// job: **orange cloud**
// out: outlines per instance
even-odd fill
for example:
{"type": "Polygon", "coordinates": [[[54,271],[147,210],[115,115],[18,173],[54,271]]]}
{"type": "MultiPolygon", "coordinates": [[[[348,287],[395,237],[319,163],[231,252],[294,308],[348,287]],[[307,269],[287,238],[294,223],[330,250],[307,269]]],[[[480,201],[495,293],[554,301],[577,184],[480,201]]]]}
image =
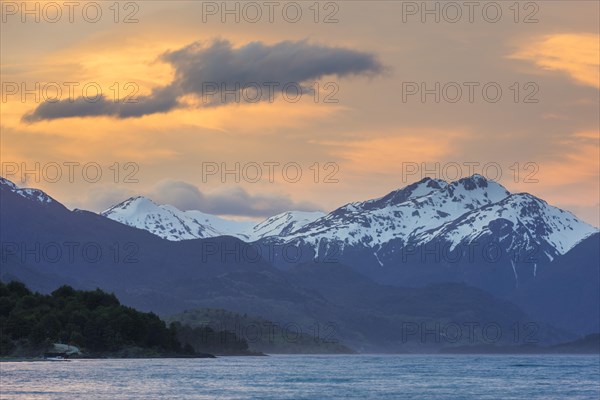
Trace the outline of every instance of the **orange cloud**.
{"type": "Polygon", "coordinates": [[[596,34],[557,34],[548,35],[527,44],[509,58],[531,61],[542,69],[567,73],[570,77],[579,83],[593,87],[600,88],[600,36],[596,34]]]}

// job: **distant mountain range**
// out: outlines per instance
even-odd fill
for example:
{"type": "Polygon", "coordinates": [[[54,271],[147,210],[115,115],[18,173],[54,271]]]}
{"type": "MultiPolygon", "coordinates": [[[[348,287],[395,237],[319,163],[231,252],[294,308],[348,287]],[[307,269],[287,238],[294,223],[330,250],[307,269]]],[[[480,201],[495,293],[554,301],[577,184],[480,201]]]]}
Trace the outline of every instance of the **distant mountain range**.
{"type": "Polygon", "coordinates": [[[358,246],[371,249],[381,266],[385,265],[383,259],[389,258],[389,243],[399,243],[403,246],[424,246],[436,240],[446,242],[449,251],[493,235],[510,240],[508,248],[513,254],[523,251],[536,251],[539,261],[549,261],[565,253],[598,229],[576,218],[573,214],[555,207],[536,197],[526,193],[511,194],[502,186],[479,175],[474,175],[451,183],[427,178],[377,199],[347,204],[329,213],[290,211],[271,217],[259,224],[229,220],[197,211],[181,211],[170,205],[158,205],[144,197],[133,197],[104,211],[101,215],[136,228],[143,229],[168,240],[179,240],[214,237],[228,235],[252,242],[267,238],[280,242],[311,246],[317,251],[325,243],[338,246],[341,251],[348,247],[358,246]]]}
{"type": "Polygon", "coordinates": [[[140,197],[127,200],[100,214],[79,210],[71,211],[40,190],[22,189],[0,177],[0,238],[2,242],[2,280],[19,279],[35,290],[46,292],[64,283],[83,289],[99,287],[116,293],[123,303],[165,315],[201,307],[218,308],[260,316],[276,322],[308,326],[316,320],[336,323],[339,338],[357,350],[410,351],[423,342],[401,340],[406,324],[437,324],[495,321],[508,332],[513,325],[534,321],[538,329],[536,337],[546,344],[600,331],[599,302],[600,235],[598,229],[530,194],[511,194],[499,184],[477,175],[451,183],[427,178],[377,199],[345,205],[325,215],[318,213],[288,212],[270,218],[258,224],[233,221],[195,211],[184,211],[140,197]],[[271,250],[259,253],[258,257],[230,257],[231,250],[246,247],[271,250]],[[102,257],[92,260],[79,254],[88,242],[101,249],[102,257]],[[58,259],[43,253],[50,242],[64,251],[58,259]],[[291,262],[285,246],[294,246],[300,255],[291,262]],[[64,244],[76,242],[75,261],[64,244]],[[206,249],[227,249],[217,257],[206,249]]]}
{"type": "Polygon", "coordinates": [[[133,227],[146,230],[162,238],[173,241],[224,236],[232,236],[247,241],[255,241],[268,236],[278,236],[287,234],[323,216],[322,212],[313,212],[291,211],[282,213],[272,217],[258,224],[252,222],[229,220],[195,210],[183,211],[169,205],[158,205],[151,200],[142,196],[130,198],[116,205],[100,214],[114,220],[133,227]]]}

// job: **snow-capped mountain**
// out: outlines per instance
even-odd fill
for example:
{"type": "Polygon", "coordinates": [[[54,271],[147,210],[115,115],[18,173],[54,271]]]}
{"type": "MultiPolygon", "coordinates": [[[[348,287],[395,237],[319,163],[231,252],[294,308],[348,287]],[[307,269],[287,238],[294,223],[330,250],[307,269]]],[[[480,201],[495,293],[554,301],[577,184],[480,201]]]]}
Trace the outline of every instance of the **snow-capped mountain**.
{"type": "Polygon", "coordinates": [[[478,175],[448,184],[444,181],[427,178],[391,193],[378,199],[352,203],[339,208],[320,220],[310,223],[294,233],[280,239],[288,242],[299,239],[316,243],[322,239],[339,242],[340,246],[362,245],[375,248],[393,240],[399,240],[406,244],[412,239],[452,221],[469,212],[499,201],[511,195],[506,189],[497,183],[489,181],[478,175]]]}
{"type": "MultiPolygon", "coordinates": [[[[442,239],[450,244],[450,249],[461,243],[473,241],[497,230],[498,221],[509,221],[521,236],[525,235],[545,244],[554,250],[549,258],[565,253],[581,240],[597,231],[594,227],[578,219],[572,214],[549,205],[544,201],[528,194],[511,194],[501,185],[477,174],[451,183],[427,178],[378,199],[348,204],[317,220],[287,235],[280,235],[272,240],[301,245],[308,245],[317,249],[324,243],[335,243],[342,252],[345,247],[367,247],[378,253],[387,244],[391,242],[404,246],[408,244],[419,245],[442,239]]],[[[512,243],[513,247],[528,246],[524,243],[512,243]]]]}
{"type": "Polygon", "coordinates": [[[264,237],[284,235],[291,233],[310,222],[322,217],[325,213],[317,212],[289,211],[271,217],[264,221],[257,224],[251,221],[239,221],[227,219],[195,210],[182,211],[170,205],[158,205],[151,200],[142,196],[130,198],[116,205],[101,213],[104,216],[121,223],[137,228],[146,230],[158,236],[172,241],[223,236],[233,236],[249,242],[255,241],[264,237]]]}
{"type": "Polygon", "coordinates": [[[244,233],[254,226],[253,222],[234,221],[203,213],[195,210],[183,211],[169,205],[158,205],[151,200],[142,196],[130,198],[116,205],[101,213],[101,215],[130,226],[146,230],[158,236],[172,241],[223,236],[227,235],[247,240],[248,236],[244,233]]]}

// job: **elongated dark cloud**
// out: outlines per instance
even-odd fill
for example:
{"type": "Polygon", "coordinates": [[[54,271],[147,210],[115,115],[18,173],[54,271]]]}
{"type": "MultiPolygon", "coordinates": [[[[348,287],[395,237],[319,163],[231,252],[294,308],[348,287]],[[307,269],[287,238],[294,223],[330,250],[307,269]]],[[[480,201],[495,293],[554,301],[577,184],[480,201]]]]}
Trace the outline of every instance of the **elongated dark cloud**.
{"type": "Polygon", "coordinates": [[[86,98],[80,97],[71,101],[69,100],[62,100],[58,102],[45,102],[39,105],[32,113],[26,114],[23,118],[23,122],[34,122],[42,120],[77,117],[110,116],[119,118],[138,117],[149,114],[164,112],[168,112],[178,106],[177,98],[171,88],[167,87],[154,90],[150,96],[141,96],[137,98],[130,98],[131,102],[116,102],[115,99],[110,99],[103,95],[96,98],[86,98]]]}
{"type": "Polygon", "coordinates": [[[293,210],[304,211],[318,211],[319,209],[316,205],[306,202],[296,202],[284,195],[268,194],[251,194],[239,186],[233,187],[215,192],[204,193],[197,187],[186,182],[170,180],[166,180],[158,183],[148,195],[153,200],[159,203],[172,205],[182,210],[198,210],[206,213],[224,215],[251,217],[269,217],[285,211],[293,210]]]}
{"type": "Polygon", "coordinates": [[[260,42],[252,42],[235,50],[229,41],[219,40],[214,42],[208,48],[197,42],[177,51],[165,53],[161,58],[176,68],[176,78],[174,84],[178,86],[183,93],[191,93],[206,97],[205,105],[218,105],[236,99],[232,94],[222,99],[221,93],[224,88],[229,93],[237,87],[254,89],[258,87],[263,93],[262,100],[267,100],[269,87],[273,87],[274,93],[281,92],[284,86],[291,83],[300,85],[330,75],[341,77],[351,75],[376,74],[382,71],[382,65],[370,54],[348,49],[311,44],[306,41],[286,41],[271,45],[266,45],[260,42]]]}
{"type": "Polygon", "coordinates": [[[178,50],[164,53],[159,59],[172,65],[175,70],[175,79],[169,85],[155,89],[149,96],[139,97],[137,103],[124,103],[101,97],[95,103],[83,98],[41,104],[32,112],[22,118],[26,122],[63,118],[95,116],[110,116],[118,118],[135,117],[169,111],[178,107],[185,107],[178,100],[182,95],[197,95],[202,106],[217,106],[244,98],[254,101],[271,101],[287,86],[294,97],[298,87],[307,91],[306,85],[325,76],[375,75],[383,71],[383,67],[373,54],[349,49],[312,44],[306,41],[285,41],[270,46],[261,42],[252,42],[235,49],[230,42],[225,40],[215,40],[209,45],[197,42],[178,50]],[[241,92],[247,97],[240,97],[241,92]]]}

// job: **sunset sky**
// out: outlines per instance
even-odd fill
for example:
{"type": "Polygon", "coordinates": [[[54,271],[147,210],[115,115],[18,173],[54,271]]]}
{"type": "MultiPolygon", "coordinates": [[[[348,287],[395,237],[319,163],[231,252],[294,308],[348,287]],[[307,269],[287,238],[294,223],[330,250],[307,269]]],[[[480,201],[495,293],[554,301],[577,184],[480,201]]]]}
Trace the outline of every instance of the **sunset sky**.
{"type": "MultiPolygon", "coordinates": [[[[55,15],[49,7],[38,23],[32,15],[22,15],[21,2],[2,2],[1,48],[2,108],[0,117],[2,175],[22,186],[39,187],[69,207],[101,211],[131,196],[144,194],[157,202],[233,217],[259,219],[288,209],[329,211],[346,203],[377,197],[429,175],[421,166],[439,164],[442,179],[454,179],[459,164],[461,176],[469,175],[471,162],[475,171],[494,179],[497,167],[482,171],[483,165],[500,166],[500,182],[512,192],[529,192],[599,227],[600,2],[594,1],[555,1],[521,2],[518,16],[506,1],[499,22],[491,23],[482,14],[483,5],[454,23],[412,13],[412,2],[376,1],[320,2],[316,16],[313,2],[297,2],[303,14],[296,24],[283,17],[283,2],[274,11],[272,24],[265,14],[255,23],[230,16],[223,24],[220,12],[208,7],[222,2],[164,1],[122,2],[117,23],[110,1],[101,1],[102,18],[94,24],[81,17],[86,2],[79,2],[71,24],[66,7],[59,22],[44,21],[55,15]],[[218,93],[203,97],[202,92],[213,82],[233,87],[235,83],[297,83],[305,89],[318,85],[319,99],[307,90],[296,103],[284,98],[276,88],[273,101],[235,101],[218,93]],[[26,183],[6,172],[15,165],[32,169],[36,163],[99,163],[104,176],[97,182],[86,182],[77,168],[74,182],[30,178],[26,183]],[[257,182],[216,175],[202,176],[209,163],[245,166],[254,178],[253,162],[262,166],[263,178],[257,182]],[[63,91],[59,102],[49,103],[21,92],[22,87],[35,91],[36,83],[54,93],[50,82],[57,82],[63,91]],[[94,82],[106,97],[94,103],[83,101],[81,87],[94,82]],[[281,165],[296,162],[303,171],[298,183],[282,177],[281,165]],[[423,83],[431,90],[440,82],[440,101],[435,103],[435,95],[406,94],[423,83]],[[498,102],[486,100],[481,90],[486,85],[503,89],[498,102]],[[113,102],[116,81],[121,101],[136,86],[138,103],[113,102]],[[123,182],[128,161],[139,166],[135,183],[123,182]],[[69,101],[66,82],[77,82],[74,101],[69,101]],[[266,175],[271,162],[278,162],[272,183],[266,175]],[[121,172],[115,184],[111,166],[118,162],[121,172]],[[471,103],[466,83],[476,83],[471,103]],[[453,103],[456,86],[462,87],[462,97],[453,103]],[[407,176],[407,169],[417,165],[420,170],[407,176]],[[138,22],[122,22],[130,13],[138,22]],[[315,183],[315,162],[320,173],[315,183]],[[515,180],[515,164],[521,171],[515,180]]],[[[255,10],[248,9],[246,17],[252,19],[255,10]]],[[[42,14],[46,2],[38,2],[42,14]]]]}

